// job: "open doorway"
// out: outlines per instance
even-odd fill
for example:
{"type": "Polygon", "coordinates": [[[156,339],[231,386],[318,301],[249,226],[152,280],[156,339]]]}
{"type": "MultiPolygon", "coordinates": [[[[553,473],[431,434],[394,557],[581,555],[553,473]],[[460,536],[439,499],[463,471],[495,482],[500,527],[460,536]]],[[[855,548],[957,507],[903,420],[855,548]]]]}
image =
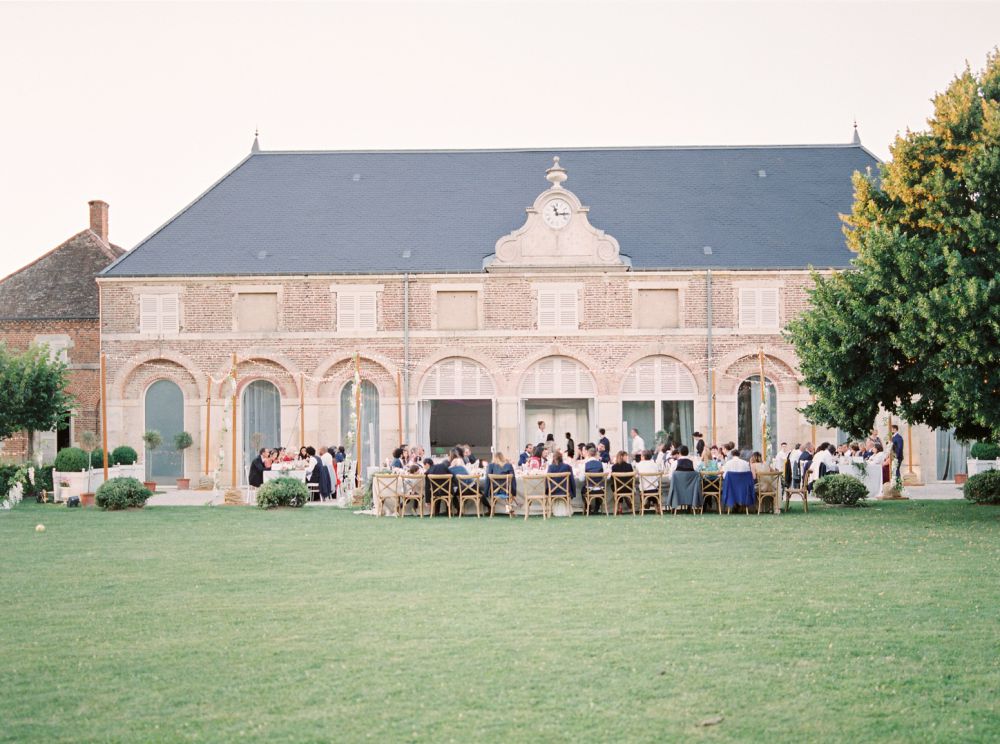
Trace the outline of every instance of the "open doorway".
{"type": "Polygon", "coordinates": [[[432,454],[443,454],[450,448],[458,444],[469,444],[477,457],[490,458],[493,441],[493,406],[491,400],[449,400],[430,400],[429,425],[429,438],[432,454]]]}
{"type": "Polygon", "coordinates": [[[578,443],[585,443],[589,441],[590,433],[590,399],[528,399],[524,400],[524,428],[521,439],[525,442],[533,442],[537,437],[537,421],[544,421],[546,425],[545,430],[553,434],[557,448],[562,449],[565,445],[567,432],[578,443]]]}

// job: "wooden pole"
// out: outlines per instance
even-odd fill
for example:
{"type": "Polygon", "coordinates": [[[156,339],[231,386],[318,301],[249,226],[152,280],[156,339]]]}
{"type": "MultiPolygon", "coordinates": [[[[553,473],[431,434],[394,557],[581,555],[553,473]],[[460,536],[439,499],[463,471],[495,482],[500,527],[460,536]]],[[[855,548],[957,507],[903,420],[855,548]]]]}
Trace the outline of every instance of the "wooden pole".
{"type": "Polygon", "coordinates": [[[912,427],[908,422],[907,431],[907,450],[910,454],[907,461],[908,465],[908,474],[913,476],[913,459],[914,461],[912,445],[912,427]]]}
{"type": "Polygon", "coordinates": [[[305,432],[304,409],[304,374],[300,372],[300,448],[305,446],[305,432]]]}
{"type": "Polygon", "coordinates": [[[762,457],[764,462],[767,462],[768,449],[767,442],[767,425],[766,416],[767,410],[765,406],[766,402],[766,384],[764,374],[764,354],[761,347],[759,353],[761,404],[761,423],[762,445],[762,457]]]}
{"type": "Polygon", "coordinates": [[[103,467],[104,481],[107,482],[108,478],[108,447],[107,424],[107,397],[106,374],[106,355],[102,353],[100,361],[101,401],[102,448],[103,452],[103,467]]]}
{"type": "Polygon", "coordinates": [[[211,411],[212,387],[213,381],[211,375],[209,375],[206,408],[205,448],[205,475],[207,476],[211,473],[210,466],[211,436],[211,411]]]}
{"type": "Polygon", "coordinates": [[[719,440],[716,416],[716,372],[713,367],[711,374],[711,410],[712,432],[712,437],[713,441],[709,445],[717,445],[719,440]]]}
{"type": "Polygon", "coordinates": [[[893,459],[892,436],[892,415],[890,411],[888,415],[887,434],[883,447],[887,453],[887,459],[889,466],[889,482],[893,483],[893,459]]]}
{"type": "MultiPolygon", "coordinates": [[[[816,441],[816,428],[815,423],[811,423],[811,442],[815,447],[816,441]]],[[[811,397],[811,402],[814,403],[815,401],[815,397],[814,393],[811,397]]]]}
{"type": "Polygon", "coordinates": [[[398,443],[400,447],[404,443],[403,426],[403,418],[402,387],[401,374],[397,369],[397,386],[398,430],[398,443]]]}
{"type": "Polygon", "coordinates": [[[355,370],[358,383],[355,387],[356,434],[357,462],[355,482],[364,482],[362,479],[362,425],[360,364],[359,355],[356,351],[355,356],[355,370]]]}
{"type": "Polygon", "coordinates": [[[232,353],[232,375],[233,381],[232,404],[232,432],[231,441],[232,447],[231,480],[231,489],[238,489],[237,468],[237,433],[236,429],[237,421],[237,390],[238,386],[237,369],[237,358],[236,353],[232,353]]]}

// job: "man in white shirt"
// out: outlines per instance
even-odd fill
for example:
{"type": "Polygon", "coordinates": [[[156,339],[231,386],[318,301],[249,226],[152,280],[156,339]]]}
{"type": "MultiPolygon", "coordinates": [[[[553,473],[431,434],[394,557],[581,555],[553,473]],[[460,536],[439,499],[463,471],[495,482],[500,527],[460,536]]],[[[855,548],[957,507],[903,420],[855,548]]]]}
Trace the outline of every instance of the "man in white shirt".
{"type": "Polygon", "coordinates": [[[631,452],[633,455],[641,454],[645,449],[645,445],[644,441],[639,434],[638,429],[633,428],[629,431],[632,437],[631,444],[631,452]]]}
{"type": "Polygon", "coordinates": [[[546,426],[544,421],[540,420],[537,423],[538,428],[537,430],[536,439],[538,444],[545,444],[547,437],[546,426]]]}
{"type": "Polygon", "coordinates": [[[635,471],[638,477],[640,490],[645,493],[654,493],[658,491],[660,486],[660,476],[661,470],[652,458],[652,453],[646,449],[641,452],[641,460],[635,466],[635,471]]]}
{"type": "Polygon", "coordinates": [[[334,458],[327,447],[320,447],[319,452],[319,458],[321,462],[326,468],[331,480],[331,484],[333,485],[335,491],[336,479],[333,466],[334,458]]]}
{"type": "Polygon", "coordinates": [[[774,469],[780,473],[784,473],[785,462],[788,460],[789,454],[787,450],[787,443],[782,442],[772,462],[774,469]]]}
{"type": "Polygon", "coordinates": [[[739,456],[738,452],[734,449],[731,453],[731,457],[721,468],[724,478],[727,473],[734,472],[751,472],[750,464],[739,456]]]}

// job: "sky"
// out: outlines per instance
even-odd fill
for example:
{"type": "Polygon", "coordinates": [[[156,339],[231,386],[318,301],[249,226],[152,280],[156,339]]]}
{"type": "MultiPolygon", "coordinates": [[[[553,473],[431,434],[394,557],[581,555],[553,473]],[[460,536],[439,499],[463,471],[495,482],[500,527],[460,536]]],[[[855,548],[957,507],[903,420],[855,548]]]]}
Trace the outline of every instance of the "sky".
{"type": "Polygon", "coordinates": [[[0,3],[0,277],[7,275],[88,226],[88,199],[109,201],[111,241],[129,250],[201,194],[248,153],[256,128],[264,150],[471,148],[839,143],[849,141],[855,119],[864,145],[885,160],[896,132],[924,128],[934,95],[968,64],[979,70],[1000,38],[1000,3],[804,2],[792,3],[488,2],[434,3],[413,1],[398,3],[0,3]]]}

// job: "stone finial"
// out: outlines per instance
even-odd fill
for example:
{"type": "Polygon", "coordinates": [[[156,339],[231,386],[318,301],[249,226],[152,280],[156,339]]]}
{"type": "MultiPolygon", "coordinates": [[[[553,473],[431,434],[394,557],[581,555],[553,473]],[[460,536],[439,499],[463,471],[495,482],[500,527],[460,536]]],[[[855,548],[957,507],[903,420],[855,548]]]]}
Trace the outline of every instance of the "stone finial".
{"type": "Polygon", "coordinates": [[[258,135],[259,133],[257,129],[255,129],[255,134],[251,149],[251,153],[258,153],[260,150],[258,135]]]}
{"type": "Polygon", "coordinates": [[[553,165],[546,170],[546,178],[551,184],[551,188],[559,188],[563,182],[567,180],[568,176],[565,168],[560,165],[558,156],[553,157],[553,165]]]}
{"type": "Polygon", "coordinates": [[[861,141],[858,129],[857,120],[854,121],[853,129],[852,144],[857,145],[861,145],[861,141]]]}

